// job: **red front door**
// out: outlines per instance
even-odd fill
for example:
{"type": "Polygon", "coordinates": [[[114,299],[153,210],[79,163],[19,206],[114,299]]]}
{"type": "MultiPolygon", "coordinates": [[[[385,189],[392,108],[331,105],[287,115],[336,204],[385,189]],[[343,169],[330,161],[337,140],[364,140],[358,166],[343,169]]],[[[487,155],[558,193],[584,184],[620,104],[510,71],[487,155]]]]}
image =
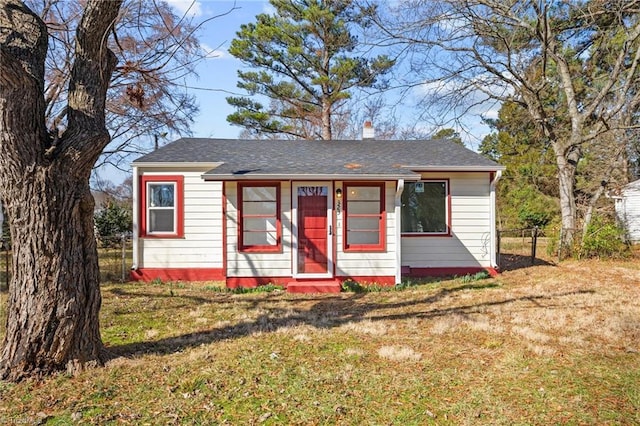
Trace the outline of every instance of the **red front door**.
{"type": "Polygon", "coordinates": [[[298,273],[307,274],[328,273],[328,251],[327,236],[328,225],[327,217],[328,195],[328,187],[324,186],[307,186],[298,188],[298,273]]]}

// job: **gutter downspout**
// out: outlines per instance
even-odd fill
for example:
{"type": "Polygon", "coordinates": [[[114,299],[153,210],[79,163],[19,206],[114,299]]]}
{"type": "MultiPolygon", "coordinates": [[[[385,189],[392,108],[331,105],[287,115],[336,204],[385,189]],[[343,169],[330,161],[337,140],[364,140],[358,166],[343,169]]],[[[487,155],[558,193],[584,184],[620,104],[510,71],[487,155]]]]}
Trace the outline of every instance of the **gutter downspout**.
{"type": "Polygon", "coordinates": [[[491,226],[490,257],[491,255],[490,261],[492,268],[498,268],[497,255],[497,240],[496,217],[496,186],[502,175],[502,170],[497,170],[493,179],[490,185],[490,216],[491,226]]]}
{"type": "Polygon", "coordinates": [[[401,204],[402,206],[401,198],[404,188],[404,179],[398,179],[397,184],[397,188],[395,196],[395,207],[394,211],[395,217],[395,232],[396,254],[396,265],[395,282],[398,284],[402,282],[402,278],[401,233],[401,204]]]}
{"type": "Polygon", "coordinates": [[[139,188],[138,179],[139,181],[138,171],[138,167],[134,165],[133,168],[132,182],[133,186],[132,191],[132,200],[133,204],[132,209],[133,220],[132,235],[132,262],[131,271],[137,271],[139,266],[139,226],[138,222],[140,217],[139,212],[138,192],[139,188]]]}

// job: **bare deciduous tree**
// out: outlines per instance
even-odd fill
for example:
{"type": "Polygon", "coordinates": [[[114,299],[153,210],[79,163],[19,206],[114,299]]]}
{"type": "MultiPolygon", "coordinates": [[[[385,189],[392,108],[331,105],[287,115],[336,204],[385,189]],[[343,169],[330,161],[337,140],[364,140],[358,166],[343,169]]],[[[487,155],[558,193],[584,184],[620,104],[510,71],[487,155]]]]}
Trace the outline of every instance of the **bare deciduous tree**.
{"type": "Polygon", "coordinates": [[[459,114],[486,101],[514,101],[525,108],[554,151],[558,175],[563,232],[562,244],[571,247],[578,222],[575,184],[576,170],[588,144],[600,143],[607,134],[638,126],[635,118],[640,102],[639,80],[640,36],[640,1],[543,1],[455,0],[443,1],[415,0],[401,3],[389,20],[379,26],[392,41],[407,46],[414,74],[420,78],[412,83],[427,88],[430,94],[429,101],[445,107],[445,114],[459,114]]]}
{"type": "MultiPolygon", "coordinates": [[[[169,132],[188,134],[192,119],[198,110],[195,100],[184,88],[184,77],[195,72],[194,66],[207,55],[200,47],[196,34],[198,27],[189,17],[176,15],[169,5],[163,1],[125,0],[109,37],[108,46],[118,58],[118,64],[114,70],[106,100],[106,121],[112,140],[100,157],[97,167],[106,164],[128,170],[128,159],[133,155],[145,152],[152,148],[152,144],[145,144],[156,135],[169,132]]],[[[48,130],[53,133],[64,131],[67,125],[67,101],[71,67],[75,56],[75,29],[82,15],[82,5],[77,1],[45,0],[29,0],[25,3],[46,23],[50,39],[46,60],[45,83],[45,114],[48,130]]]]}

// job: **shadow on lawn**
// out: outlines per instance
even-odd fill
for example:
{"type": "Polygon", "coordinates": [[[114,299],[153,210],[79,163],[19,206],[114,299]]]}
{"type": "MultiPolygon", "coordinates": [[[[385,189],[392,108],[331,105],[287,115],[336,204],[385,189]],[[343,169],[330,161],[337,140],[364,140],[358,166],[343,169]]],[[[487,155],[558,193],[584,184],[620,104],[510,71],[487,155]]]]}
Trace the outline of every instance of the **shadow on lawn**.
{"type": "Polygon", "coordinates": [[[212,303],[214,299],[205,298],[205,297],[189,295],[182,292],[178,295],[174,295],[172,288],[167,288],[168,292],[158,293],[151,293],[129,292],[122,288],[117,287],[111,288],[107,291],[117,296],[125,298],[133,298],[144,297],[152,299],[165,299],[163,298],[171,299],[180,298],[190,300],[197,303],[212,303]]]}
{"type": "Polygon", "coordinates": [[[531,256],[527,256],[518,254],[508,253],[501,253],[500,256],[500,270],[504,272],[505,271],[511,271],[519,269],[528,268],[534,266],[544,265],[549,266],[555,266],[555,263],[536,257],[532,265],[531,256]]]}
{"type": "MultiPolygon", "coordinates": [[[[366,321],[397,320],[412,318],[428,319],[450,315],[466,315],[483,312],[488,307],[505,305],[522,301],[528,301],[537,306],[542,306],[542,302],[572,295],[594,293],[593,289],[534,296],[526,296],[495,301],[464,305],[447,308],[433,308],[429,306],[451,293],[471,288],[479,288],[473,285],[463,285],[450,289],[442,289],[432,296],[421,299],[392,303],[379,303],[362,301],[367,293],[359,293],[310,299],[309,298],[292,300],[293,303],[301,301],[318,301],[310,309],[296,312],[288,308],[271,308],[268,313],[260,316],[254,320],[228,326],[152,341],[127,344],[107,348],[111,358],[136,356],[146,354],[171,354],[185,349],[229,339],[236,339],[256,333],[274,332],[280,329],[304,325],[309,325],[318,328],[333,328],[352,322],[366,321]],[[392,313],[388,311],[403,308],[414,308],[407,312],[392,313]]],[[[261,299],[248,299],[249,303],[255,306],[269,300],[261,299]]],[[[547,302],[546,307],[551,307],[547,302]]]]}

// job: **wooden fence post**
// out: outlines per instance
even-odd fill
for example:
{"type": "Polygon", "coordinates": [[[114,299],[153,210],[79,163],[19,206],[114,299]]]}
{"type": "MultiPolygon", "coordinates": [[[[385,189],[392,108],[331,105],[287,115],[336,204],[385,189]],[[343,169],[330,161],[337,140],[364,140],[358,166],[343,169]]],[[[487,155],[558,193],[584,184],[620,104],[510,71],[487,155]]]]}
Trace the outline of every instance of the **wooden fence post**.
{"type": "Polygon", "coordinates": [[[538,232],[538,228],[536,225],[532,230],[531,252],[531,265],[533,266],[535,263],[536,254],[537,242],[538,232]]]}
{"type": "Polygon", "coordinates": [[[498,268],[501,268],[501,230],[497,229],[499,230],[496,230],[496,250],[497,252],[496,261],[498,268]]]}
{"type": "Polygon", "coordinates": [[[125,276],[126,256],[126,237],[124,233],[121,236],[121,282],[125,283],[125,276]]]}

